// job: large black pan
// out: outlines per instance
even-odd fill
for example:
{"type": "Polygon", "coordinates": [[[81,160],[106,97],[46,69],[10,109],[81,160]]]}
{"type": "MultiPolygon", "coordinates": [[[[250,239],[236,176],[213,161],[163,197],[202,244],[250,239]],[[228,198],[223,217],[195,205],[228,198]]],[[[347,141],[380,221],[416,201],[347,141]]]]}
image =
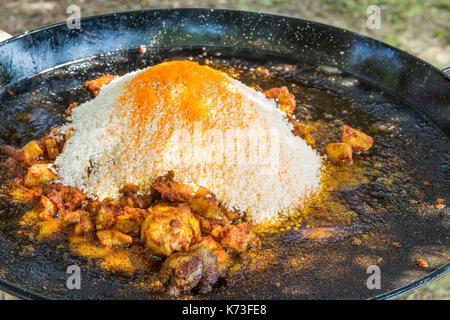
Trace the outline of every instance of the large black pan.
{"type": "MultiPolygon", "coordinates": [[[[448,211],[419,208],[414,199],[404,195],[410,193],[431,204],[439,197],[448,201],[449,148],[448,139],[450,132],[449,108],[450,102],[449,78],[443,73],[413,56],[375,40],[341,29],[283,16],[238,11],[203,9],[183,9],[178,10],[152,10],[113,14],[81,19],[81,29],[69,30],[65,23],[44,28],[12,38],[0,44],[0,142],[19,146],[37,135],[42,135],[52,126],[61,121],[57,114],[71,102],[85,100],[89,96],[81,89],[83,81],[105,72],[123,73],[155,63],[167,58],[206,53],[212,55],[220,51],[224,59],[270,65],[273,61],[286,62],[296,65],[298,71],[285,77],[312,90],[317,88],[365,106],[370,117],[362,121],[369,129],[370,119],[396,122],[390,143],[399,150],[383,154],[384,159],[398,155],[411,159],[386,172],[388,176],[396,171],[412,172],[418,181],[408,181],[412,187],[398,194],[374,180],[355,189],[340,190],[335,193],[360,215],[359,230],[347,229],[349,235],[366,235],[359,244],[351,236],[324,243],[306,243],[294,231],[287,231],[275,240],[277,247],[271,250],[269,245],[265,245],[266,263],[256,272],[243,272],[218,285],[206,298],[393,298],[445,274],[449,269],[448,211]],[[367,266],[376,263],[381,267],[381,289],[370,289],[366,286],[367,266]],[[390,210],[368,215],[364,202],[374,206],[390,206],[390,210]],[[417,257],[425,257],[430,263],[430,269],[421,269],[414,264],[417,257]],[[16,115],[27,111],[34,115],[25,126],[16,115]],[[137,47],[143,44],[149,49],[146,55],[138,56],[137,47]],[[430,183],[426,190],[422,183],[425,179],[430,183]],[[392,248],[393,241],[401,244],[399,248],[392,248]]],[[[67,251],[62,243],[39,243],[32,251],[27,240],[19,235],[11,222],[27,209],[0,199],[0,289],[24,298],[151,298],[166,297],[133,285],[145,278],[145,274],[126,276],[106,273],[67,251]],[[65,285],[67,265],[81,264],[83,281],[81,290],[68,290],[65,285]]],[[[334,114],[331,104],[320,112],[334,114]]]]}

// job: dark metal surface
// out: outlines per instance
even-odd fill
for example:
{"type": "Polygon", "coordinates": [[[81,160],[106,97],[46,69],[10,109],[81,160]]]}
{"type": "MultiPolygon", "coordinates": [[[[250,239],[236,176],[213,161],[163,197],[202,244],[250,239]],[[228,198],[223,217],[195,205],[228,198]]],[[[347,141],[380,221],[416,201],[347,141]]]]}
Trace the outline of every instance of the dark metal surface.
{"type": "Polygon", "coordinates": [[[184,10],[151,10],[107,15],[83,19],[80,30],[69,30],[64,23],[34,31],[8,40],[0,46],[0,65],[3,70],[0,85],[20,80],[58,65],[97,55],[136,47],[143,43],[150,44],[156,47],[173,47],[210,46],[266,51],[293,57],[315,65],[332,65],[370,81],[379,86],[395,93],[432,118],[448,133],[450,125],[447,109],[450,96],[447,78],[443,73],[422,61],[395,48],[372,39],[344,30],[308,21],[275,15],[226,10],[200,9],[184,10]]]}
{"type": "MultiPolygon", "coordinates": [[[[78,89],[87,76],[115,69],[104,63],[110,56],[120,62],[121,57],[126,65],[121,69],[125,72],[143,66],[121,53],[144,44],[163,58],[169,55],[171,48],[210,48],[228,52],[229,57],[251,57],[262,63],[275,57],[300,62],[309,66],[332,66],[344,71],[347,76],[355,75],[367,84],[354,90],[328,83],[327,74],[314,73],[310,67],[295,75],[298,79],[353,97],[368,94],[364,101],[380,100],[368,103],[372,118],[380,119],[390,112],[399,119],[398,124],[405,127],[411,124],[410,136],[424,143],[420,152],[427,152],[433,147],[440,148],[430,159],[424,156],[421,162],[407,164],[403,170],[413,170],[415,166],[428,166],[428,174],[436,192],[427,194],[428,198],[435,196],[448,197],[448,181],[442,174],[448,174],[448,142],[438,129],[421,118],[420,114],[409,109],[411,106],[430,117],[448,136],[450,132],[448,110],[450,98],[449,79],[445,74],[414,57],[380,42],[343,30],[293,18],[264,14],[223,10],[153,10],[114,14],[83,19],[80,30],[70,30],[63,24],[41,29],[0,43],[0,84],[4,90],[11,88],[19,95],[44,86],[52,95],[74,86],[73,96],[79,94],[78,89]],[[66,64],[77,64],[91,67],[91,71],[79,72],[69,79],[56,75],[45,77],[49,69],[66,64]],[[91,57],[101,57],[96,68],[91,66],[91,57]],[[384,92],[393,93],[392,97],[380,98],[384,92]],[[252,52],[269,53],[254,58],[252,52]],[[41,72],[43,76],[31,78],[41,72]],[[443,157],[432,164],[436,157],[443,157]]],[[[389,268],[384,281],[389,282],[382,291],[401,288],[378,298],[391,298],[421,285],[448,271],[450,265],[437,266],[435,271],[423,278],[423,271],[415,270],[409,260],[413,251],[426,253],[448,249],[448,227],[438,215],[425,218],[401,214],[402,207],[393,205],[392,214],[369,223],[383,231],[383,236],[374,237],[374,246],[354,248],[347,243],[336,242],[319,249],[305,248],[286,250],[286,255],[292,257],[306,251],[308,258],[320,259],[320,255],[329,256],[329,260],[301,269],[302,274],[291,272],[283,278],[279,278],[279,266],[269,266],[260,277],[272,277],[293,290],[287,292],[266,286],[271,280],[251,279],[241,291],[232,291],[230,298],[364,298],[377,296],[378,292],[368,292],[363,281],[367,276],[354,260],[362,255],[383,255],[390,245],[382,244],[388,238],[405,241],[404,253],[386,253],[389,268]],[[397,222],[403,218],[405,226],[397,222]],[[341,279],[339,273],[349,278],[341,279]],[[335,252],[343,253],[340,258],[335,252]]],[[[58,281],[51,276],[61,265],[47,266],[20,258],[21,275],[10,276],[18,282],[12,285],[0,278],[0,287],[6,291],[28,298],[96,298],[140,298],[139,291],[130,290],[127,297],[127,287],[132,278],[110,276],[100,288],[87,284],[83,292],[65,292],[61,287],[42,290],[37,286],[47,280],[58,281]],[[50,274],[36,275],[29,268],[50,274]],[[31,286],[34,277],[38,285],[31,286]],[[22,283],[17,279],[30,278],[22,283]],[[118,294],[109,293],[113,288],[118,294]],[[19,289],[28,286],[33,288],[19,289]]],[[[38,250],[45,259],[53,255],[64,258],[66,264],[77,259],[60,253],[55,244],[40,244],[38,250]]],[[[40,135],[58,121],[50,112],[34,129],[40,135]]],[[[86,267],[90,280],[100,279],[95,268],[86,267]]],[[[11,250],[20,246],[23,238],[9,239],[11,250]]],[[[9,119],[8,110],[0,110],[2,126],[9,119]]],[[[32,137],[22,134],[13,142],[19,145],[32,137]]],[[[211,298],[226,298],[228,293],[222,289],[211,298]]],[[[65,107],[71,99],[63,97],[58,103],[65,107]]],[[[299,241],[287,233],[288,240],[299,241]]],[[[352,194],[343,194],[352,202],[352,194]]],[[[153,297],[144,293],[141,298],[153,297]]],[[[405,146],[400,152],[407,153],[405,146]]],[[[292,270],[286,266],[284,272],[292,270]]]]}

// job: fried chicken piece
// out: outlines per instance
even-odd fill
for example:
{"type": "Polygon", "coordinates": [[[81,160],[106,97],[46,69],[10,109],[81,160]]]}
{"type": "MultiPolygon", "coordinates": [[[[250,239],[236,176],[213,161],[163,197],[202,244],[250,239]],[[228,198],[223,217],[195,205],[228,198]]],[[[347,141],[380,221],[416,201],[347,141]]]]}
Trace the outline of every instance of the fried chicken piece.
{"type": "Polygon", "coordinates": [[[84,203],[82,207],[82,210],[89,212],[89,213],[91,216],[95,216],[95,211],[96,213],[97,208],[100,204],[102,202],[95,200],[89,199],[85,202],[84,203]]]}
{"type": "Polygon", "coordinates": [[[350,145],[354,151],[363,151],[363,152],[367,151],[372,147],[374,142],[373,138],[366,134],[358,130],[352,128],[344,124],[342,130],[342,142],[346,143],[350,145]]]}
{"type": "Polygon", "coordinates": [[[201,233],[199,223],[195,218],[186,204],[180,204],[176,206],[157,205],[149,209],[149,213],[141,227],[141,239],[144,243],[147,250],[151,253],[157,256],[167,256],[176,251],[186,251],[193,242],[200,239],[201,233]]]}
{"type": "Polygon", "coordinates": [[[291,93],[289,91],[287,87],[283,86],[279,88],[274,88],[264,91],[265,96],[269,99],[274,99],[276,102],[280,110],[287,114],[289,116],[291,116],[295,110],[296,104],[295,96],[291,93]]]}
{"type": "Polygon", "coordinates": [[[133,240],[132,237],[119,231],[115,230],[100,230],[96,233],[98,240],[102,246],[110,248],[115,246],[128,245],[132,244],[133,240]]]}
{"type": "Polygon", "coordinates": [[[74,211],[79,208],[80,208],[83,202],[86,198],[86,195],[80,190],[76,188],[65,186],[60,183],[56,183],[48,185],[45,189],[44,193],[60,211],[62,209],[69,211],[74,211]]]}
{"type": "Polygon", "coordinates": [[[149,194],[142,195],[138,195],[139,186],[132,184],[126,184],[121,191],[123,194],[119,200],[121,206],[126,207],[126,206],[134,208],[146,209],[150,206],[153,199],[153,196],[149,194]]]}
{"type": "Polygon", "coordinates": [[[160,193],[162,198],[170,201],[187,203],[193,211],[207,218],[210,218],[216,215],[218,208],[218,203],[215,194],[203,187],[200,187],[196,190],[191,186],[173,181],[171,176],[169,174],[168,176],[160,177],[154,182],[153,187],[156,191],[160,193]]]}
{"type": "Polygon", "coordinates": [[[91,232],[95,230],[95,228],[89,212],[82,210],[75,210],[77,211],[68,212],[63,218],[61,225],[62,228],[66,227],[70,225],[75,224],[74,229],[74,234],[78,235],[91,232]]]}
{"type": "Polygon", "coordinates": [[[142,209],[136,208],[125,207],[115,219],[115,223],[113,227],[114,230],[117,230],[123,233],[130,234],[139,234],[141,224],[142,224],[148,212],[142,209]]]}
{"type": "Polygon", "coordinates": [[[47,158],[51,160],[54,160],[60,153],[59,147],[57,142],[55,138],[48,138],[44,140],[44,144],[46,152],[47,158]]]}
{"type": "Polygon", "coordinates": [[[217,241],[222,240],[224,228],[228,225],[232,225],[233,221],[244,218],[245,212],[235,209],[231,210],[219,205],[218,213],[216,217],[212,218],[206,218],[197,214],[194,215],[200,223],[200,227],[202,234],[209,235],[217,241]]]}
{"type": "Polygon", "coordinates": [[[195,288],[201,293],[206,293],[210,291],[219,278],[220,272],[215,253],[211,248],[203,244],[196,244],[187,252],[180,252],[172,254],[164,261],[161,270],[162,282],[166,282],[170,280],[168,293],[175,296],[182,292],[189,291],[195,288]]]}
{"type": "Polygon", "coordinates": [[[250,225],[242,222],[235,225],[230,225],[225,227],[223,231],[223,236],[220,243],[223,248],[228,249],[234,251],[241,252],[245,250],[250,247],[260,247],[261,243],[259,238],[252,230],[250,225]]]}
{"type": "Polygon", "coordinates": [[[48,163],[36,163],[29,167],[25,176],[24,181],[24,186],[30,188],[44,185],[56,179],[58,177],[48,169],[48,163]]]}
{"type": "Polygon", "coordinates": [[[313,131],[318,127],[318,125],[310,122],[301,122],[291,117],[289,119],[292,124],[294,129],[293,129],[292,133],[297,136],[301,136],[300,137],[313,131]]]}
{"type": "Polygon", "coordinates": [[[218,208],[218,202],[214,193],[203,187],[199,187],[196,192],[192,200],[188,203],[190,208],[195,212],[207,218],[211,218],[215,216],[217,212],[218,208]]]}
{"type": "Polygon", "coordinates": [[[47,197],[43,196],[42,195],[38,203],[34,208],[33,210],[37,215],[40,220],[48,220],[52,218],[57,211],[57,209],[54,205],[47,197]]]}
{"type": "Polygon", "coordinates": [[[152,200],[151,196],[146,196],[138,195],[134,193],[126,193],[122,195],[122,196],[119,200],[120,205],[124,207],[128,206],[129,207],[136,208],[145,209],[149,207],[152,201],[152,200]]]}
{"type": "MultiPolygon", "coordinates": [[[[163,263],[161,269],[161,282],[165,283],[169,281],[169,287],[168,291],[169,295],[176,296],[181,292],[189,291],[197,286],[202,276],[203,270],[203,263],[200,257],[184,252],[179,252],[170,255],[163,263]]],[[[212,250],[210,250],[212,255],[212,250]]]]}
{"type": "Polygon", "coordinates": [[[223,230],[227,222],[223,220],[214,219],[214,218],[209,219],[199,215],[195,215],[196,218],[199,222],[200,228],[202,233],[207,235],[211,235],[214,239],[219,240],[221,239],[223,230]]]}
{"type": "Polygon", "coordinates": [[[202,276],[199,281],[197,287],[199,293],[203,294],[209,292],[217,281],[220,275],[220,271],[216,254],[215,254],[214,250],[206,245],[198,244],[192,247],[189,251],[191,254],[200,258],[202,262],[202,276]]]}
{"type": "Polygon", "coordinates": [[[97,96],[101,88],[105,85],[109,83],[114,79],[118,77],[118,75],[105,74],[93,80],[87,81],[85,83],[85,87],[95,95],[93,96],[97,96]]]}
{"type": "Polygon", "coordinates": [[[353,162],[352,157],[352,152],[353,152],[352,148],[349,144],[345,143],[329,143],[325,148],[325,152],[330,161],[337,163],[344,164],[350,164],[353,162]]]}
{"type": "Polygon", "coordinates": [[[187,202],[191,201],[195,193],[193,188],[191,186],[179,183],[172,180],[173,176],[171,172],[168,175],[160,177],[156,179],[152,186],[156,191],[160,193],[162,198],[170,201],[187,203],[187,202]]]}
{"type": "Polygon", "coordinates": [[[242,219],[245,215],[245,212],[237,209],[230,209],[226,208],[223,206],[219,206],[219,216],[225,217],[231,222],[232,222],[238,219],[242,219]]]}
{"type": "Polygon", "coordinates": [[[114,225],[116,221],[116,217],[119,213],[121,211],[121,207],[118,201],[114,199],[106,198],[97,206],[95,214],[95,222],[97,230],[109,229],[114,225]]]}
{"type": "Polygon", "coordinates": [[[70,138],[71,133],[73,129],[68,129],[64,131],[60,131],[60,127],[56,127],[51,129],[49,134],[41,138],[40,142],[44,147],[45,145],[45,141],[49,139],[55,139],[56,142],[58,147],[58,150],[62,150],[66,141],[70,138]]]}
{"type": "Polygon", "coordinates": [[[35,187],[29,188],[25,187],[22,185],[22,181],[16,181],[16,178],[14,182],[14,183],[11,187],[13,190],[13,196],[15,200],[21,203],[27,203],[33,199],[37,199],[43,194],[43,190],[42,186],[35,187]]]}
{"type": "Polygon", "coordinates": [[[34,140],[33,140],[29,142],[21,149],[24,153],[24,163],[28,166],[32,166],[32,165],[37,163],[39,159],[40,156],[44,154],[44,152],[41,147],[41,146],[38,141],[34,140]]]}
{"type": "Polygon", "coordinates": [[[228,269],[228,255],[227,251],[223,249],[221,245],[210,236],[207,236],[202,238],[202,239],[198,244],[209,248],[213,251],[216,256],[219,270],[219,277],[225,277],[226,274],[228,269]]]}
{"type": "Polygon", "coordinates": [[[314,137],[310,134],[310,132],[316,129],[317,125],[310,123],[304,123],[292,118],[290,118],[291,123],[292,123],[294,128],[292,131],[293,134],[302,138],[309,145],[314,149],[316,145],[314,137]]]}

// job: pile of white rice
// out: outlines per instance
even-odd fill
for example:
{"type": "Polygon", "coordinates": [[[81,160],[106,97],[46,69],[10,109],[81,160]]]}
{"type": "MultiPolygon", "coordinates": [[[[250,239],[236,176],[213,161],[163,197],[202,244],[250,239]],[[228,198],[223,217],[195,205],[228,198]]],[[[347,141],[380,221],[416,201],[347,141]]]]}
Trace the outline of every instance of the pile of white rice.
{"type": "MultiPolygon", "coordinates": [[[[273,101],[268,99],[262,94],[223,74],[228,90],[225,94],[236,94],[244,97],[240,106],[221,106],[222,97],[205,98],[204,103],[208,109],[207,116],[208,128],[202,125],[202,120],[190,124],[181,116],[168,115],[171,106],[153,105],[151,116],[137,122],[135,105],[124,105],[123,97],[128,82],[139,74],[150,69],[146,69],[127,74],[114,80],[102,88],[97,97],[73,109],[70,120],[60,131],[72,130],[71,136],[66,143],[63,151],[56,159],[54,165],[63,184],[81,189],[90,196],[99,200],[118,197],[121,188],[126,182],[149,186],[155,178],[170,171],[174,172],[176,181],[196,186],[203,186],[215,193],[221,204],[228,208],[246,211],[250,220],[255,223],[273,222],[281,215],[287,215],[294,209],[302,206],[309,197],[319,189],[321,158],[305,141],[291,134],[292,126],[273,101]],[[168,123],[160,119],[171,119],[168,123]]],[[[176,97],[180,90],[180,86],[174,85],[172,95],[176,97]]],[[[141,83],[142,86],[160,86],[154,83],[141,83]]]]}

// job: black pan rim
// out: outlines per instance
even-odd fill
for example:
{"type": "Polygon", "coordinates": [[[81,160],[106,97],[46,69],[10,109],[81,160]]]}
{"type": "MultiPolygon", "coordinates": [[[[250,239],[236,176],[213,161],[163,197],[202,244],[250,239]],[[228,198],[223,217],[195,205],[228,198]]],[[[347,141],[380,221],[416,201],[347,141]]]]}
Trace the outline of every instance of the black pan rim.
{"type": "MultiPolygon", "coordinates": [[[[90,16],[82,18],[81,21],[87,21],[109,16],[141,14],[152,12],[166,12],[187,11],[202,13],[206,13],[215,11],[222,12],[239,12],[251,15],[269,16],[280,17],[291,21],[301,21],[316,26],[331,27],[354,35],[360,38],[369,39],[375,43],[391,49],[410,57],[423,64],[442,75],[448,81],[450,81],[450,77],[446,74],[444,70],[440,70],[432,65],[413,55],[407,52],[365,35],[359,33],[313,21],[296,18],[290,16],[256,11],[249,11],[230,9],[194,8],[181,8],[179,9],[158,9],[138,10],[124,11],[90,16]]],[[[433,281],[443,276],[450,271],[450,261],[423,277],[411,283],[399,288],[376,296],[369,299],[394,299],[433,281]]],[[[52,299],[30,291],[21,287],[0,279],[0,289],[11,294],[23,299],[52,299]]],[[[24,37],[28,35],[40,32],[65,25],[65,22],[58,23],[43,27],[17,35],[1,43],[0,46],[24,37]]]]}
{"type": "MultiPolygon", "coordinates": [[[[288,24],[302,23],[311,25],[313,27],[336,30],[338,33],[347,34],[360,41],[368,41],[374,46],[395,52],[400,55],[420,65],[434,74],[435,77],[442,77],[443,80],[450,84],[450,75],[448,72],[449,66],[441,70],[427,62],[407,52],[381,41],[360,33],[329,25],[314,21],[297,18],[287,15],[270,13],[259,11],[255,11],[231,9],[197,8],[172,8],[168,9],[149,9],[121,11],[111,13],[88,16],[81,18],[81,22],[86,22],[104,18],[119,16],[136,16],[159,12],[168,14],[177,13],[191,13],[206,14],[215,12],[222,13],[239,13],[255,17],[270,17],[276,19],[283,19],[288,24]]],[[[385,90],[394,95],[399,97],[406,102],[413,108],[426,115],[432,121],[448,136],[450,136],[450,121],[448,117],[438,116],[438,120],[435,114],[421,109],[422,102],[412,101],[407,98],[396,93],[395,90],[388,85],[377,83],[378,79],[373,79],[369,76],[360,74],[352,70],[348,70],[344,65],[338,66],[350,74],[358,77],[385,90]]],[[[53,29],[56,29],[66,25],[66,22],[61,22],[46,26],[17,35],[0,43],[0,48],[4,45],[26,37],[53,29]]],[[[73,61],[67,61],[36,72],[35,75],[51,69],[75,62],[73,61]]],[[[24,77],[0,86],[0,92],[4,91],[10,86],[24,79],[24,77]]],[[[163,46],[154,46],[155,49],[162,48],[166,48],[163,46]]],[[[31,77],[29,74],[26,78],[31,77]]]]}
{"type": "Polygon", "coordinates": [[[450,262],[447,263],[425,276],[411,283],[404,286],[379,295],[373,298],[368,299],[370,300],[390,300],[398,298],[408,293],[432,282],[442,277],[450,271],[450,262]]]}
{"type": "MultiPolygon", "coordinates": [[[[370,39],[370,40],[408,56],[417,60],[438,72],[450,82],[450,75],[447,75],[444,70],[449,69],[450,65],[441,70],[420,58],[408,52],[366,35],[357,32],[334,26],[318,22],[294,17],[288,15],[269,13],[271,12],[230,9],[200,8],[187,7],[185,8],[151,9],[131,10],[127,10],[110,13],[94,15],[84,17],[79,21],[86,21],[98,19],[98,18],[119,15],[139,14],[151,12],[172,12],[181,11],[212,12],[216,11],[221,12],[239,12],[247,14],[281,17],[286,19],[305,22],[316,26],[331,27],[335,29],[355,35],[362,38],[370,39]]],[[[15,36],[1,42],[0,41],[0,46],[26,36],[32,34],[58,27],[66,24],[66,22],[61,22],[31,30],[15,36]]]]}

